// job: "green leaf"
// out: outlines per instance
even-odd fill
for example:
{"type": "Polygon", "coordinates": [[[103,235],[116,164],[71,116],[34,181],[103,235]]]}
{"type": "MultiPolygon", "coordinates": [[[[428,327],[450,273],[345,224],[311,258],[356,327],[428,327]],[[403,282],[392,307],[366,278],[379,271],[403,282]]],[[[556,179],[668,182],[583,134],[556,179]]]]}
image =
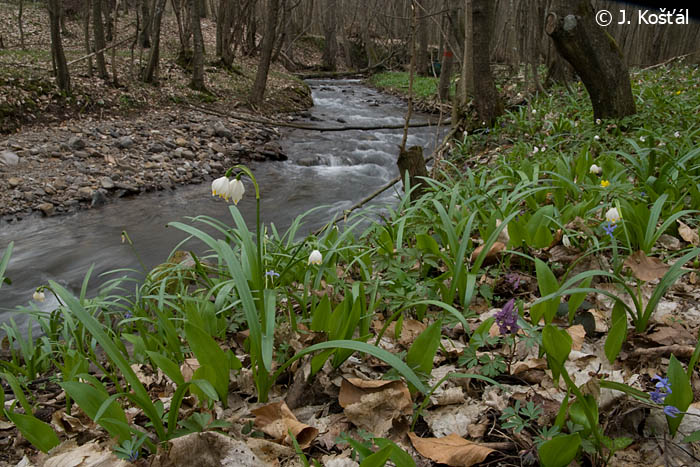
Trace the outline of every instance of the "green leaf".
{"type": "MultiPolygon", "coordinates": [[[[187,341],[201,366],[200,369],[205,366],[211,368],[214,372],[215,377],[210,382],[215,387],[220,399],[225,407],[228,394],[229,374],[228,358],[225,353],[211,336],[200,328],[189,323],[185,323],[185,332],[187,341]]],[[[207,376],[211,375],[207,372],[207,376]]],[[[202,379],[209,379],[205,377],[202,379]]]]}
{"type": "Polygon", "coordinates": [[[146,351],[156,367],[161,369],[165,375],[169,377],[177,386],[179,386],[185,383],[184,379],[180,370],[176,363],[173,362],[161,354],[153,351],[146,351]]]}
{"type": "Polygon", "coordinates": [[[364,342],[353,341],[349,340],[334,340],[313,345],[297,353],[276,371],[272,379],[275,380],[295,361],[307,354],[320,350],[337,348],[350,349],[369,354],[383,361],[393,368],[410,383],[414,385],[422,394],[428,394],[428,389],[421,381],[412,369],[396,356],[383,349],[364,342]]]}
{"type": "Polygon", "coordinates": [[[393,451],[392,446],[387,445],[374,453],[365,458],[360,464],[360,467],[383,467],[389,459],[393,451]]]}
{"type": "MultiPolygon", "coordinates": [[[[685,412],[693,400],[693,392],[687,375],[679,362],[673,354],[671,356],[667,374],[672,392],[665,397],[664,406],[673,406],[682,412],[685,412]]],[[[666,416],[671,435],[675,436],[677,430],[685,414],[680,413],[674,418],[666,416]]]]}
{"type": "Polygon", "coordinates": [[[551,324],[547,324],[544,328],[542,334],[542,345],[547,355],[548,364],[552,372],[555,383],[557,382],[563,366],[566,361],[571,350],[572,340],[571,336],[565,331],[551,324]]]}
{"type": "Polygon", "coordinates": [[[406,355],[405,361],[410,367],[416,369],[421,373],[426,374],[430,374],[433,367],[433,360],[440,343],[441,331],[441,320],[438,320],[424,330],[413,342],[406,355]]]}
{"type": "MultiPolygon", "coordinates": [[[[103,404],[110,396],[102,384],[98,380],[93,379],[95,386],[86,383],[75,381],[65,381],[59,384],[85,413],[89,417],[94,421],[103,404]]],[[[117,401],[113,400],[106,409],[102,407],[102,415],[97,423],[105,429],[111,436],[118,437],[121,443],[122,442],[131,438],[131,434],[129,430],[124,428],[122,424],[127,424],[127,419],[124,411],[117,401]],[[113,423],[107,419],[115,420],[121,423],[113,423]]]]}
{"type": "MultiPolygon", "coordinates": [[[[587,292],[578,292],[570,295],[568,302],[568,313],[569,323],[572,323],[576,312],[583,302],[587,296],[587,292]]],[[[589,288],[593,278],[589,277],[582,282],[578,287],[583,288],[589,288]]]]}
{"type": "MultiPolygon", "coordinates": [[[[545,297],[558,291],[559,287],[559,283],[550,268],[541,260],[535,258],[536,274],[541,297],[545,297]]],[[[556,314],[560,301],[560,297],[553,297],[551,299],[538,303],[531,308],[530,312],[532,325],[537,325],[543,316],[545,320],[545,324],[551,323],[556,314]]]]}
{"type": "Polygon", "coordinates": [[[312,312],[311,330],[314,331],[319,332],[323,331],[328,332],[331,313],[331,304],[328,295],[324,295],[320,302],[315,306],[312,312]]]}
{"type": "Polygon", "coordinates": [[[538,451],[542,467],[564,467],[569,465],[575,458],[578,452],[581,443],[581,439],[578,433],[568,435],[558,436],[542,444],[538,451]]]}
{"type": "Polygon", "coordinates": [[[32,415],[14,413],[8,410],[5,413],[8,419],[14,423],[25,438],[34,446],[41,451],[46,453],[61,442],[53,430],[50,425],[38,419],[32,415]]]}
{"type": "Polygon", "coordinates": [[[415,463],[410,455],[393,442],[387,439],[383,438],[374,438],[373,441],[381,448],[388,446],[392,447],[390,458],[396,466],[401,467],[415,467],[415,463]]]}
{"type": "Polygon", "coordinates": [[[8,264],[13,250],[14,242],[10,242],[10,243],[3,254],[2,258],[0,261],[0,289],[3,283],[7,283],[8,285],[12,282],[9,279],[4,277],[4,274],[8,264]]]}
{"type": "Polygon", "coordinates": [[[425,253],[430,253],[439,256],[440,254],[439,246],[437,242],[431,235],[425,234],[417,234],[416,237],[416,245],[418,249],[425,253]]]}
{"type": "Polygon", "coordinates": [[[627,315],[626,311],[620,302],[616,302],[613,308],[612,315],[612,324],[605,342],[604,347],[605,354],[611,364],[613,363],[618,355],[627,336],[627,315]]]}
{"type": "Polygon", "coordinates": [[[689,435],[684,438],[682,442],[685,443],[690,443],[700,441],[700,430],[698,430],[689,435]]]}

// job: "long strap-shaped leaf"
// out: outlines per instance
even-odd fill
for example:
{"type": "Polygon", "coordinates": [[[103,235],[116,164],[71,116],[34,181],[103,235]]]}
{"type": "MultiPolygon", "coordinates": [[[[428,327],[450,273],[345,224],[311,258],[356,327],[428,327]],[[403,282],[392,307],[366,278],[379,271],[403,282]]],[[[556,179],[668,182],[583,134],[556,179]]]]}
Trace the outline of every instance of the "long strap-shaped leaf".
{"type": "Polygon", "coordinates": [[[68,310],[79,320],[102,347],[107,355],[118,368],[130,386],[138,403],[152,423],[160,440],[165,440],[166,434],[160,417],[146,390],[115,343],[106,334],[101,323],[89,313],[85,309],[73,295],[55,281],[49,281],[50,287],[62,300],[66,305],[68,310]]]}

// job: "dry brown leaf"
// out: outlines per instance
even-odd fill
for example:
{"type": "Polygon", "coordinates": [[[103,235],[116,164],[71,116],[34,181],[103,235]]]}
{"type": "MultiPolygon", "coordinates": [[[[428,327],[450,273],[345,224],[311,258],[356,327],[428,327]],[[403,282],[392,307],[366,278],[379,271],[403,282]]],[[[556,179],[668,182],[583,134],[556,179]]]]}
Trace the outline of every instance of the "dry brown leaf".
{"type": "Polygon", "coordinates": [[[169,441],[169,449],[165,449],[150,463],[150,467],[203,467],[207,466],[228,467],[260,467],[265,465],[251,450],[246,443],[213,431],[189,434],[169,441]]]}
{"type": "Polygon", "coordinates": [[[652,333],[648,334],[646,338],[658,345],[664,346],[676,344],[687,345],[692,345],[697,339],[688,331],[681,327],[661,326],[652,333]]]}
{"type": "Polygon", "coordinates": [[[584,327],[580,325],[575,325],[568,328],[567,331],[572,339],[572,350],[581,350],[586,333],[584,327]]]}
{"type": "Polygon", "coordinates": [[[416,434],[411,432],[409,436],[413,446],[421,455],[434,461],[452,466],[457,466],[468,467],[484,461],[488,455],[495,450],[472,442],[453,434],[447,436],[442,438],[420,438],[416,434]]]}
{"type": "Polygon", "coordinates": [[[380,437],[385,435],[392,427],[394,423],[412,413],[412,401],[409,390],[403,381],[368,381],[355,378],[350,378],[342,380],[338,403],[344,408],[344,412],[347,417],[354,425],[371,432],[380,437]]]}
{"type": "Polygon", "coordinates": [[[188,382],[191,380],[194,373],[200,366],[199,361],[195,358],[186,358],[180,368],[182,374],[185,381],[188,382]]]}
{"type": "Polygon", "coordinates": [[[108,446],[103,446],[94,441],[88,442],[79,447],[74,440],[70,440],[63,443],[51,451],[51,455],[42,461],[36,463],[42,467],[102,467],[106,466],[121,467],[126,467],[132,464],[128,462],[117,458],[108,446]]]}
{"type": "Polygon", "coordinates": [[[679,234],[683,240],[695,246],[700,246],[700,237],[697,231],[697,229],[693,229],[678,219],[677,221],[679,225],[678,230],[679,234]]]}
{"type": "MultiPolygon", "coordinates": [[[[402,324],[400,330],[399,343],[408,349],[413,342],[427,327],[426,323],[412,319],[405,319],[402,324]]],[[[384,336],[390,336],[392,339],[396,334],[396,321],[392,321],[387,328],[384,336]]]]}
{"type": "Polygon", "coordinates": [[[86,427],[79,419],[71,415],[66,414],[65,409],[59,409],[52,414],[51,421],[51,425],[59,434],[63,433],[70,437],[75,436],[75,434],[82,432],[86,427]]]}
{"type": "Polygon", "coordinates": [[[630,269],[635,277],[643,281],[651,281],[662,278],[670,267],[657,258],[653,257],[647,257],[643,251],[639,250],[631,255],[624,261],[624,265],[630,269]]]}
{"type": "Polygon", "coordinates": [[[291,411],[284,401],[279,401],[251,410],[256,417],[254,425],[279,442],[291,446],[293,442],[288,433],[290,430],[303,450],[308,447],[318,434],[318,430],[315,428],[298,421],[296,417],[291,411]]]}
{"type": "MultiPolygon", "coordinates": [[[[495,242],[487,253],[484,260],[483,264],[488,264],[493,263],[502,252],[506,249],[506,245],[503,243],[499,241],[495,242]]],[[[474,263],[483,250],[485,245],[481,245],[472,252],[470,263],[474,263]]]]}

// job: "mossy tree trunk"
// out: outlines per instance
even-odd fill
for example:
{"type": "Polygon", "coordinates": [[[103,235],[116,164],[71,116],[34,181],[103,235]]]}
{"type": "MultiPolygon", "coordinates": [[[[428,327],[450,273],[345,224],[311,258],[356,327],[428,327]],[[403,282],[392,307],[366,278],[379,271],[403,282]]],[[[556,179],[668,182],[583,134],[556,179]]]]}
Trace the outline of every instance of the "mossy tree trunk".
{"type": "Polygon", "coordinates": [[[636,113],[628,69],[616,41],[603,29],[595,23],[593,8],[587,0],[556,0],[547,15],[545,30],[552,39],[559,54],[573,67],[580,77],[588,92],[593,106],[593,119],[619,118],[636,113]]]}

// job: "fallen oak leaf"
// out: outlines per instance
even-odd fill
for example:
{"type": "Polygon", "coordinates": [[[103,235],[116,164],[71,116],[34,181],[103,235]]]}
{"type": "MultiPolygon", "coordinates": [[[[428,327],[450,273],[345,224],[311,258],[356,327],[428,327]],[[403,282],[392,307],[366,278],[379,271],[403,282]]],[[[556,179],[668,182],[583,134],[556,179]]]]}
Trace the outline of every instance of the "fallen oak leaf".
{"type": "Polygon", "coordinates": [[[697,229],[693,229],[678,219],[677,221],[679,225],[678,230],[679,234],[683,240],[695,246],[700,246],[700,237],[697,231],[697,229]]]}
{"type": "Polygon", "coordinates": [[[446,464],[452,466],[469,467],[473,465],[484,461],[488,455],[495,451],[488,447],[467,440],[455,434],[451,434],[445,437],[439,438],[421,438],[411,431],[408,435],[414,448],[423,456],[436,462],[446,464]]]}
{"type": "Polygon", "coordinates": [[[303,449],[308,447],[318,434],[318,429],[300,422],[297,419],[284,401],[279,401],[251,410],[256,417],[254,425],[279,442],[290,446],[294,444],[288,433],[291,429],[292,434],[296,439],[299,445],[303,449]]]}
{"type": "MultiPolygon", "coordinates": [[[[484,266],[495,262],[502,252],[506,249],[506,245],[503,243],[498,241],[494,243],[486,254],[483,262],[484,266]]],[[[482,252],[485,245],[479,245],[473,252],[471,256],[470,262],[474,263],[482,252]]]]}
{"type": "Polygon", "coordinates": [[[671,267],[664,263],[659,259],[655,257],[647,257],[643,251],[639,250],[631,255],[624,261],[624,265],[630,269],[635,277],[643,281],[650,281],[658,279],[664,276],[671,267]]]}

